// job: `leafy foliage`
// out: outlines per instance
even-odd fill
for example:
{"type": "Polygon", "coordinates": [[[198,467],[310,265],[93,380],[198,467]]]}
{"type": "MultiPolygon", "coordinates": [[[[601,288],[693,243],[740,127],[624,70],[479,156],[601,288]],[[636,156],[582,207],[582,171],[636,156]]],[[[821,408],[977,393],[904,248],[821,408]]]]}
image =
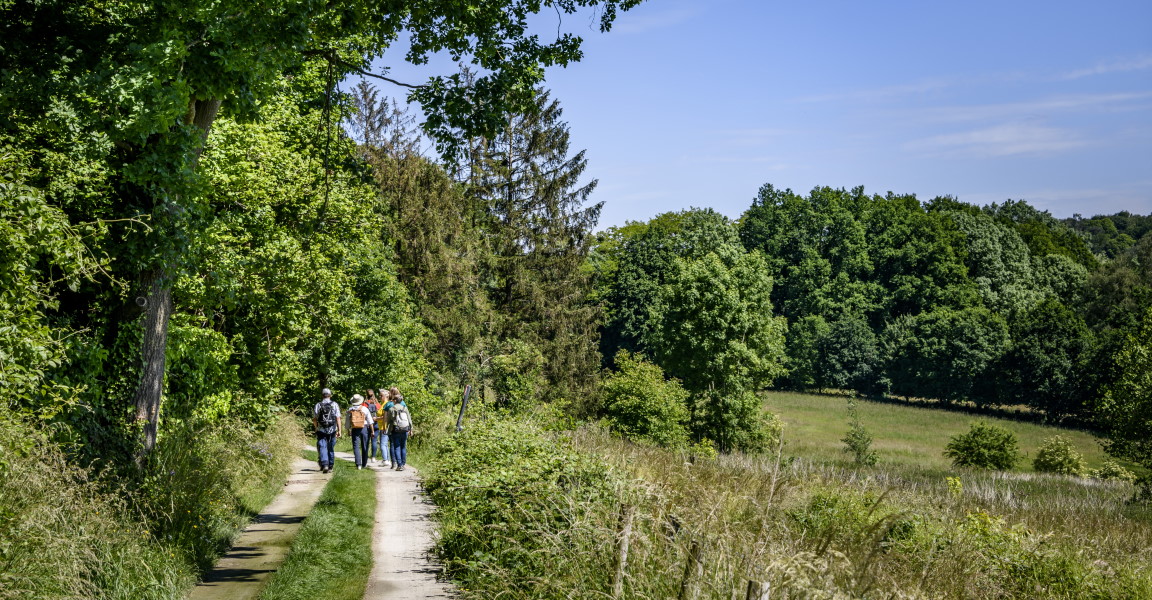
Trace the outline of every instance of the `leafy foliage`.
{"type": "Polygon", "coordinates": [[[1082,456],[1069,441],[1061,436],[1057,435],[1045,440],[1038,450],[1033,460],[1033,467],[1035,471],[1077,476],[1085,474],[1086,466],[1082,456]]]}
{"type": "Polygon", "coordinates": [[[650,443],[667,448],[679,448],[688,444],[688,431],[686,427],[689,415],[686,404],[688,394],[676,379],[666,380],[663,372],[658,366],[646,361],[643,357],[621,350],[614,359],[617,370],[604,378],[601,384],[601,393],[603,397],[603,411],[612,429],[633,440],[650,443]]]}
{"type": "MultiPolygon", "coordinates": [[[[439,507],[440,533],[437,548],[451,577],[469,579],[480,588],[482,580],[531,597],[541,597],[549,584],[538,576],[556,568],[557,551],[569,544],[610,544],[593,526],[601,521],[600,510],[616,506],[618,479],[597,457],[573,451],[568,444],[545,433],[523,420],[493,420],[480,427],[437,440],[432,452],[431,468],[424,470],[424,487],[439,507]],[[552,542],[562,530],[567,543],[558,548],[552,542]]],[[[607,558],[599,553],[588,551],[585,556],[596,564],[607,558]]],[[[586,574],[600,580],[598,570],[586,574]]]]}
{"type": "Polygon", "coordinates": [[[944,455],[952,459],[954,466],[1004,470],[1011,469],[1019,459],[1018,447],[1015,434],[999,426],[982,421],[974,421],[968,432],[952,437],[946,446],[944,455]]]}
{"type": "Polygon", "coordinates": [[[1147,468],[1152,466],[1152,406],[1152,309],[1144,315],[1140,329],[1129,337],[1125,346],[1115,358],[1121,377],[1105,391],[1100,412],[1110,427],[1109,452],[1119,457],[1127,458],[1147,468]]]}

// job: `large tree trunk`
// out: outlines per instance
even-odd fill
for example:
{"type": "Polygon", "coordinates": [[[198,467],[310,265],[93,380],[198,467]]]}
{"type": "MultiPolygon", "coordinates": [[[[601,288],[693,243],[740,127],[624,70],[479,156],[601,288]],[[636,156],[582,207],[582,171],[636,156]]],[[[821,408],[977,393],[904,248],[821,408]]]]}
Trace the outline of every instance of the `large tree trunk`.
{"type": "Polygon", "coordinates": [[[160,402],[162,396],[165,368],[165,354],[168,324],[172,309],[171,282],[165,277],[160,268],[148,274],[148,294],[144,299],[144,326],[142,348],[142,369],[140,381],[134,397],[136,413],[135,419],[137,423],[143,423],[139,460],[154,447],[156,441],[160,402]]]}
{"type": "MultiPolygon", "coordinates": [[[[173,308],[172,285],[178,273],[171,265],[179,261],[162,259],[161,266],[149,272],[143,282],[148,294],[143,298],[144,306],[141,376],[134,397],[136,424],[143,424],[136,459],[139,464],[156,445],[161,401],[164,387],[165,359],[168,324],[173,308]]],[[[191,167],[195,169],[211,126],[217,116],[222,101],[210,100],[191,100],[185,122],[201,129],[201,141],[189,158],[191,167]]],[[[161,218],[182,209],[178,204],[166,203],[157,210],[161,218]]]]}

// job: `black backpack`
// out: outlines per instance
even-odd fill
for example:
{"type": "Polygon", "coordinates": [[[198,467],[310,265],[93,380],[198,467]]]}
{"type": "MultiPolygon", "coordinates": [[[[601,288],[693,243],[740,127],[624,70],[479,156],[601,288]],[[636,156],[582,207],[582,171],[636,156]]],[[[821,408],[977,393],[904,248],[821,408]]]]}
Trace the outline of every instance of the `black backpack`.
{"type": "Polygon", "coordinates": [[[335,403],[331,401],[323,402],[322,400],[320,412],[317,416],[318,432],[326,435],[335,433],[339,417],[339,411],[335,403]]]}

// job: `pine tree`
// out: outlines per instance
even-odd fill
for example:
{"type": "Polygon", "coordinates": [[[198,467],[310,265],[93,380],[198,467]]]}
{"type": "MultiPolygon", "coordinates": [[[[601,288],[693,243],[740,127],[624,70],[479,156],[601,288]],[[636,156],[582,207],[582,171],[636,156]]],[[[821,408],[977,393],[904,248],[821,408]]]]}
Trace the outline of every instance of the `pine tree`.
{"type": "Polygon", "coordinates": [[[602,204],[585,205],[598,181],[581,181],[587,164],[584,150],[569,156],[569,127],[561,120],[562,108],[545,90],[537,94],[535,112],[510,116],[504,133],[492,140],[474,139],[469,150],[468,181],[471,193],[485,208],[491,255],[489,293],[494,306],[502,316],[496,332],[502,338],[519,338],[540,350],[545,359],[544,373],[549,382],[573,394],[585,386],[599,368],[596,335],[600,309],[588,301],[591,280],[582,268],[589,251],[592,230],[598,220],[602,204]]]}

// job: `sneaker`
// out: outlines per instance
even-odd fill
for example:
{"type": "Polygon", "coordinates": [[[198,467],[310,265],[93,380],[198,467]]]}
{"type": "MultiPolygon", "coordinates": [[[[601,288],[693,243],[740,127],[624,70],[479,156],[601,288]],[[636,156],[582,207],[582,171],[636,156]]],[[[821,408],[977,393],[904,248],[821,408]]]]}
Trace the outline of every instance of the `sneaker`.
{"type": "Polygon", "coordinates": [[[404,471],[405,469],[405,465],[401,465],[396,469],[399,471],[404,471]]]}
{"type": "Polygon", "coordinates": [[[386,460],[385,460],[380,464],[385,467],[391,467],[391,465],[390,461],[386,460]]]}

